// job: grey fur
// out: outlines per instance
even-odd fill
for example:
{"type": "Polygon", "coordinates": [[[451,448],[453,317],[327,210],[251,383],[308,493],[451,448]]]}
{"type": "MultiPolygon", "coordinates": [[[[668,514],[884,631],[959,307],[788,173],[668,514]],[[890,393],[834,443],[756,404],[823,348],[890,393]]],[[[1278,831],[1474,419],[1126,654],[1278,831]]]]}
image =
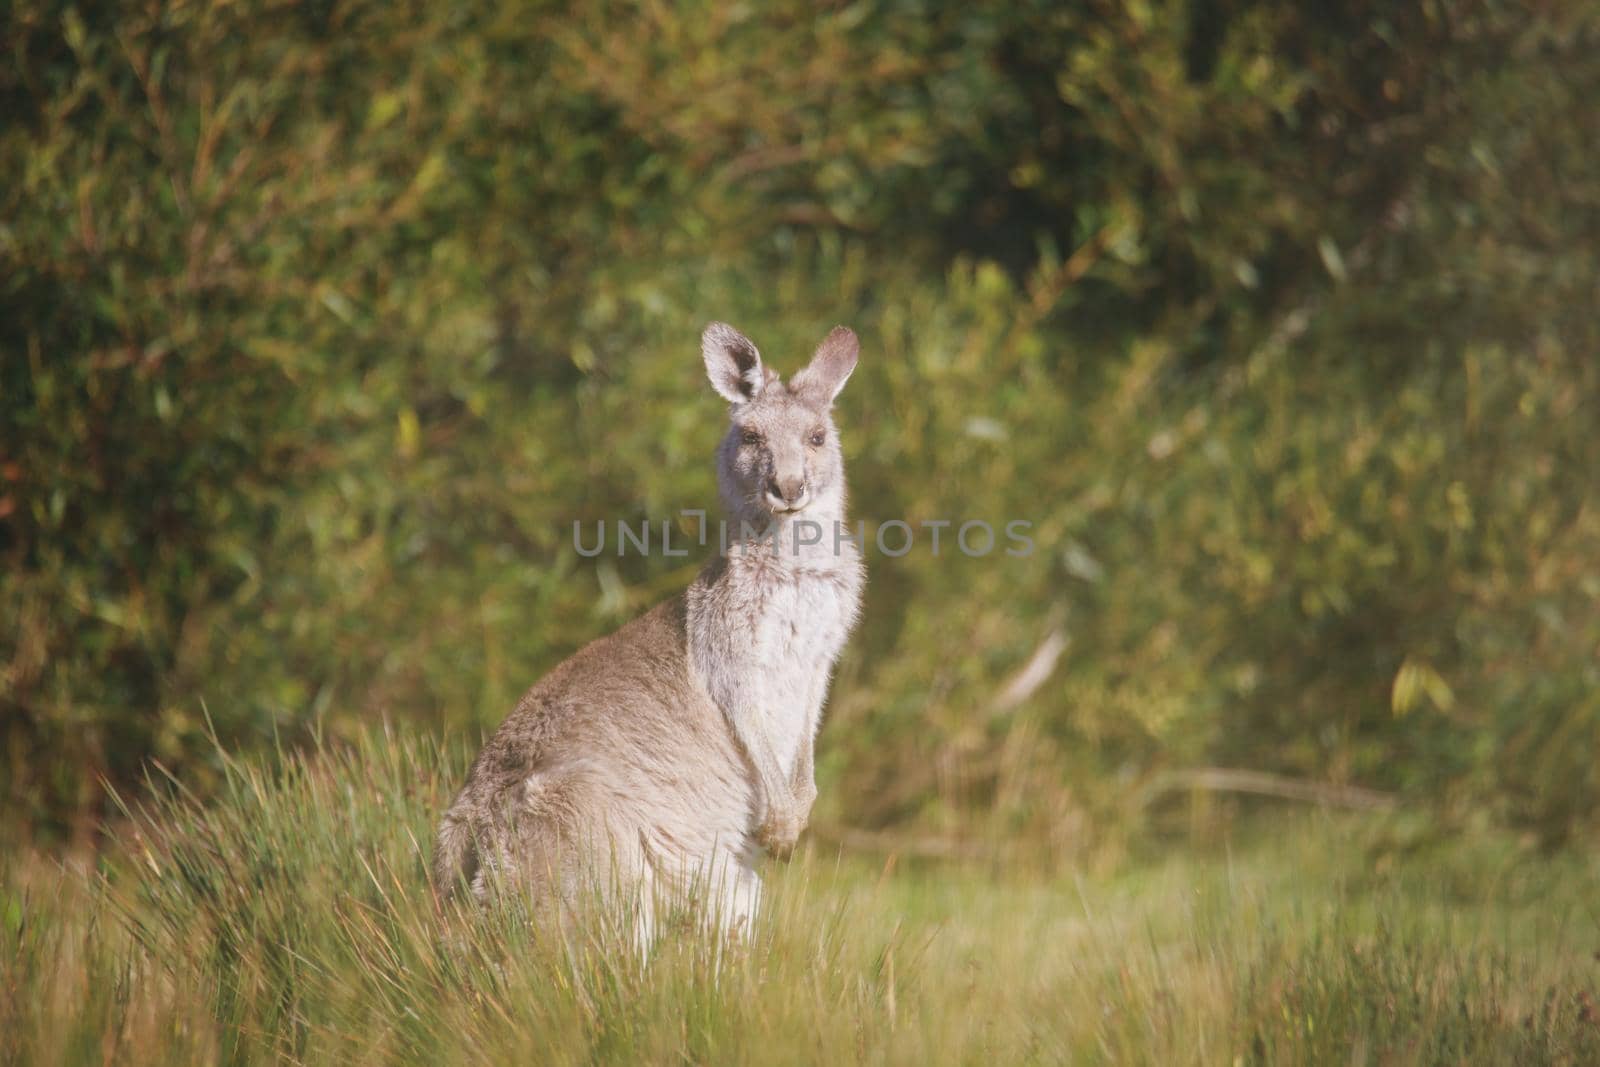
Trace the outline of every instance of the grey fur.
{"type": "Polygon", "coordinates": [[[731,930],[748,924],[758,907],[760,884],[755,867],[762,850],[787,856],[807,821],[815,795],[813,748],[832,669],[858,614],[864,570],[854,543],[835,539],[835,523],[844,524],[845,486],[842,457],[829,408],[857,361],[858,339],[844,327],[834,329],[788,386],[763,364],[754,343],[726,324],[712,323],[702,335],[702,354],[712,386],[731,403],[729,428],[717,451],[719,488],[732,530],[760,530],[777,540],[730,538],[728,550],[710,563],[685,592],[579,651],[531,688],[481,751],[439,829],[434,860],[436,885],[443,894],[465,885],[482,900],[496,884],[515,885],[550,903],[571,903],[589,878],[627,893],[643,938],[650,937],[654,902],[661,893],[684,893],[697,880],[712,892],[711,913],[731,930]],[[816,545],[810,529],[796,536],[803,519],[824,531],[816,545]]]}

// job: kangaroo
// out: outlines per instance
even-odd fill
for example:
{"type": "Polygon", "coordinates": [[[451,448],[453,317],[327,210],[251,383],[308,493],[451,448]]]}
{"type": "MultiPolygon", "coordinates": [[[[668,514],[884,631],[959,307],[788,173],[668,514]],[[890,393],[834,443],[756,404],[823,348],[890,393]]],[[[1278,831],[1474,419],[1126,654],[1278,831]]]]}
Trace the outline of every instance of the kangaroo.
{"type": "Polygon", "coordinates": [[[482,901],[495,885],[513,885],[545,902],[571,903],[587,882],[628,894],[637,935],[649,943],[658,896],[706,886],[712,917],[730,932],[747,931],[759,907],[760,881],[756,866],[763,851],[785,859],[805,826],[815,797],[814,742],[834,665],[857,619],[865,575],[857,544],[846,536],[844,463],[830,408],[857,363],[859,344],[853,331],[838,326],[823,340],[807,366],[784,384],[743,333],[714,322],[701,335],[702,358],[713,389],[731,404],[728,429],[716,452],[719,493],[734,535],[684,592],[572,655],[529,690],[482,749],[437,832],[434,879],[442,896],[465,888],[482,901]]]}

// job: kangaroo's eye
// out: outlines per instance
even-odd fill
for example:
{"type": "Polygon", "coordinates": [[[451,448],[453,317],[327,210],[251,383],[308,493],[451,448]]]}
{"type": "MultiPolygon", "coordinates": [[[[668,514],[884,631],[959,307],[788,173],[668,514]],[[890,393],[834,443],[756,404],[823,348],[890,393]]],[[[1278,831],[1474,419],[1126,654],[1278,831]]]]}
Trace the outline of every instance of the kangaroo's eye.
{"type": "Polygon", "coordinates": [[[741,434],[741,440],[743,444],[752,446],[760,444],[762,439],[760,433],[751,429],[744,429],[741,434]]]}
{"type": "Polygon", "coordinates": [[[810,444],[814,447],[819,447],[823,445],[826,439],[826,431],[820,428],[813,431],[810,437],[810,444]]]}

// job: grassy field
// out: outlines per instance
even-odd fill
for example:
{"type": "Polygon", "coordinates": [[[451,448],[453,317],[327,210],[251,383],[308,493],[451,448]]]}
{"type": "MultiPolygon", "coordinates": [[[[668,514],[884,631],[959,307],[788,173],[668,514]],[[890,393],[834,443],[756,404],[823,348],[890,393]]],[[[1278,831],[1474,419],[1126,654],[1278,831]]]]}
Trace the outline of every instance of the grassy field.
{"type": "Polygon", "coordinates": [[[1547,853],[1493,834],[1441,843],[1394,816],[1349,818],[1311,811],[1260,817],[1205,841],[1156,846],[1088,873],[1029,873],[846,852],[815,842],[769,875],[769,906],[753,943],[718,962],[688,927],[669,929],[648,967],[602,933],[587,930],[567,953],[514,911],[437,915],[423,881],[430,824],[467,756],[419,737],[373,735],[355,748],[230,767],[222,799],[200,808],[176,794],[130,820],[92,874],[30,855],[7,856],[0,900],[0,1058],[7,1062],[618,1062],[1597,1063],[1600,1051],[1600,859],[1547,853]]]}

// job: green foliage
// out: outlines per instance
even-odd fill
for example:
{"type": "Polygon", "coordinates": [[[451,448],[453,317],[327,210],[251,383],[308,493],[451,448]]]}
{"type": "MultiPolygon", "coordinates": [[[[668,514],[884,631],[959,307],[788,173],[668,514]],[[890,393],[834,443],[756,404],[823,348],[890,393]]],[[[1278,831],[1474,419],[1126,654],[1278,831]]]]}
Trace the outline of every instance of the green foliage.
{"type": "Polygon", "coordinates": [[[1191,1],[1161,5],[652,5],[169,4],[119,12],[21,2],[6,15],[0,105],[0,681],[8,823],[82,833],[103,813],[100,779],[131,784],[152,756],[202,795],[224,784],[205,718],[230,747],[349,735],[378,715],[437,724],[472,737],[563,655],[685,583],[695,560],[577,557],[572,521],[662,519],[709,502],[720,406],[702,382],[694,338],[708,318],[735,321],[787,370],[838,320],[862,333],[866,353],[839,409],[859,518],[1031,520],[1033,556],[932,557],[926,535],[904,560],[872,555],[866,619],[841,672],[823,742],[823,829],[916,831],[954,849],[981,838],[1049,840],[1065,855],[1140,824],[1145,784],[1170,768],[1219,763],[1386,788],[1449,820],[1490,817],[1554,841],[1595,832],[1600,790],[1600,513],[1596,512],[1600,170],[1594,152],[1600,27],[1591,11],[1458,0],[1386,10],[1191,1]],[[1012,703],[1005,682],[1054,633],[1067,643],[1046,683],[1012,703]]]}
{"type": "Polygon", "coordinates": [[[1493,832],[1418,852],[1400,820],[1358,826],[1317,815],[1272,824],[1264,841],[1237,840],[1226,862],[1179,848],[1096,879],[1035,880],[952,866],[916,867],[834,858],[808,844],[792,864],[769,868],[764,916],[752,941],[725,953],[683,928],[667,929],[647,967],[615,928],[578,926],[562,940],[515,906],[436,911],[426,883],[426,833],[464,768],[466,753],[408,733],[369,733],[352,746],[279,761],[234,763],[207,804],[163,794],[106,854],[94,882],[7,853],[0,875],[0,1058],[13,1062],[586,1063],[932,1063],[1011,1062],[1316,1064],[1353,1057],[1379,1063],[1591,1063],[1600,1052],[1594,948],[1595,867],[1570,853],[1549,861],[1493,832]]]}

